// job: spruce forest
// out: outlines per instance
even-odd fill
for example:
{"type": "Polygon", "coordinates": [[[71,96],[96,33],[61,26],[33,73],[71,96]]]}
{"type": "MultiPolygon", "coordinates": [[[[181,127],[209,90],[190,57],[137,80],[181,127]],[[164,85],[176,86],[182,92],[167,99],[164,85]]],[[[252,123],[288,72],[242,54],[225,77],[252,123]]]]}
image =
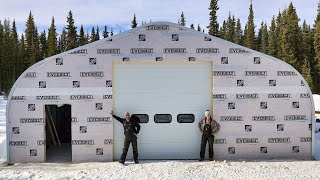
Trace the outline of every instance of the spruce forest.
{"type": "MultiPolygon", "coordinates": [[[[208,34],[230,41],[261,52],[278,58],[290,64],[302,74],[310,87],[313,93],[319,93],[320,85],[320,2],[318,3],[317,16],[313,24],[307,24],[305,20],[300,20],[297,14],[296,9],[292,3],[285,9],[274,15],[271,22],[261,22],[261,24],[254,24],[254,10],[251,2],[249,9],[249,14],[244,26],[241,25],[240,19],[230,12],[228,18],[224,20],[220,25],[217,20],[218,0],[211,0],[209,8],[209,15],[208,34]]],[[[52,17],[51,24],[48,29],[38,30],[31,10],[26,19],[24,34],[18,35],[15,21],[11,21],[8,19],[0,20],[0,93],[8,95],[12,86],[18,77],[28,68],[37,62],[54,55],[113,35],[113,29],[108,30],[107,26],[102,27],[102,33],[99,26],[91,27],[91,33],[85,31],[83,25],[76,27],[72,11],[69,11],[66,20],[66,24],[59,35],[57,32],[54,17],[52,17]]],[[[183,12],[177,17],[179,25],[186,26],[187,21],[183,12]]],[[[198,24],[190,24],[190,28],[204,32],[206,31],[198,24]]],[[[136,15],[134,14],[130,27],[134,28],[138,26],[136,15]]],[[[143,21],[140,25],[144,25],[143,21]]]]}

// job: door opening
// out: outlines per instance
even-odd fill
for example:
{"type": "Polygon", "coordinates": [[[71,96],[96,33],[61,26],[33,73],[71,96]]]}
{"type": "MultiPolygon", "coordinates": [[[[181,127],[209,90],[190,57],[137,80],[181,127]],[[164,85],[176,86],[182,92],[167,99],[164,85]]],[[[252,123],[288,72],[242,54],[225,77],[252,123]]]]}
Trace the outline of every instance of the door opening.
{"type": "Polygon", "coordinates": [[[45,111],[46,125],[45,129],[46,133],[46,156],[47,162],[72,162],[71,134],[71,105],[65,105],[60,106],[54,105],[45,105],[45,111]]]}

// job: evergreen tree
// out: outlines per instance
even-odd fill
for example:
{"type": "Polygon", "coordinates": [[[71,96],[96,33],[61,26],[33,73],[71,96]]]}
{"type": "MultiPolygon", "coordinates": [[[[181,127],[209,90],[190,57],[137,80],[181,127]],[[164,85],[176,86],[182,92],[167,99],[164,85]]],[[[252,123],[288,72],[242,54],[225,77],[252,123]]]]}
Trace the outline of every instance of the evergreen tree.
{"type": "Polygon", "coordinates": [[[73,49],[77,47],[77,33],[76,28],[74,24],[73,14],[72,13],[70,9],[67,19],[67,23],[68,23],[66,28],[67,30],[67,37],[66,35],[67,41],[66,50],[68,50],[73,49]]]}
{"type": "MultiPolygon", "coordinates": [[[[316,89],[319,89],[320,85],[320,77],[319,79],[320,71],[320,3],[319,1],[317,12],[318,12],[314,27],[315,27],[314,34],[313,42],[314,48],[314,60],[317,65],[316,68],[317,69],[314,74],[315,76],[315,80],[317,87],[316,89]]],[[[316,93],[319,93],[319,90],[317,90],[316,93]]]]}
{"type": "Polygon", "coordinates": [[[255,40],[256,40],[255,44],[255,48],[256,50],[261,52],[261,45],[262,33],[264,25],[264,24],[263,20],[260,27],[258,30],[258,35],[255,40]]]}
{"type": "Polygon", "coordinates": [[[10,38],[11,37],[12,46],[13,58],[12,60],[13,62],[14,67],[13,65],[14,72],[12,72],[13,74],[13,80],[17,79],[18,78],[17,73],[17,69],[19,65],[18,62],[18,58],[19,44],[19,40],[18,36],[17,31],[15,20],[14,19],[12,26],[10,38]]]}
{"type": "Polygon", "coordinates": [[[100,31],[98,26],[97,26],[95,38],[95,41],[100,40],[100,31]]]}
{"type": "Polygon", "coordinates": [[[37,26],[35,30],[36,34],[35,45],[36,52],[35,56],[36,58],[36,62],[40,62],[38,61],[42,60],[40,49],[40,37],[41,33],[38,33],[38,31],[37,26]]]}
{"type": "Polygon", "coordinates": [[[231,18],[231,14],[229,11],[229,16],[226,24],[227,28],[226,34],[225,36],[226,40],[233,42],[235,41],[235,28],[236,24],[234,16],[232,17],[231,18]]]}
{"type": "Polygon", "coordinates": [[[54,17],[52,17],[52,19],[50,27],[48,31],[48,49],[47,56],[49,57],[54,55],[58,53],[58,51],[57,36],[55,24],[54,17]]]}
{"type": "Polygon", "coordinates": [[[16,76],[17,78],[22,74],[24,70],[22,65],[26,62],[26,55],[27,51],[26,53],[25,39],[23,34],[22,33],[19,45],[18,59],[17,66],[17,71],[16,69],[17,73],[16,76]]]}
{"type": "Polygon", "coordinates": [[[90,43],[96,41],[96,34],[95,29],[96,28],[92,27],[90,39],[90,43]]]}
{"type": "Polygon", "coordinates": [[[312,51],[314,51],[313,48],[313,44],[312,39],[313,41],[312,34],[310,26],[309,27],[304,19],[302,27],[302,40],[301,44],[302,52],[303,59],[306,59],[311,65],[313,61],[312,51]]]}
{"type": "Polygon", "coordinates": [[[219,37],[219,25],[217,21],[217,12],[219,9],[218,4],[218,0],[211,0],[210,3],[209,12],[210,10],[209,16],[210,16],[209,20],[210,22],[208,27],[207,25],[208,30],[208,34],[219,37]]]}
{"type": "Polygon", "coordinates": [[[276,57],[277,56],[278,46],[278,39],[276,29],[276,23],[275,16],[273,16],[273,18],[271,22],[270,30],[268,39],[267,48],[267,53],[272,56],[276,57]]]}
{"type": "Polygon", "coordinates": [[[105,38],[109,37],[109,33],[106,25],[104,26],[103,37],[105,38]]]}
{"type": "Polygon", "coordinates": [[[36,62],[36,42],[38,34],[37,33],[35,24],[33,16],[31,12],[32,11],[30,11],[26,24],[25,34],[26,44],[26,50],[27,48],[26,55],[26,60],[23,64],[23,71],[25,70],[36,62]]]}
{"type": "Polygon", "coordinates": [[[191,29],[195,29],[194,24],[191,24],[190,27],[191,29]]]}
{"type": "Polygon", "coordinates": [[[259,29],[258,36],[256,40],[257,40],[256,43],[256,49],[261,52],[266,53],[267,51],[268,35],[268,31],[266,23],[262,22],[261,25],[261,27],[259,29]]]}
{"type": "Polygon", "coordinates": [[[245,27],[243,41],[244,46],[249,47],[247,48],[255,49],[255,33],[254,16],[252,4],[252,1],[251,1],[249,9],[249,13],[248,20],[245,27]]]}
{"type": "Polygon", "coordinates": [[[261,43],[260,51],[264,53],[267,53],[268,40],[269,36],[267,24],[265,22],[262,30],[261,43]]]}
{"type": "Polygon", "coordinates": [[[283,51],[281,49],[281,45],[283,44],[282,41],[283,30],[284,24],[284,20],[283,15],[287,14],[285,9],[282,13],[280,12],[279,12],[277,17],[276,20],[276,30],[277,46],[277,53],[276,57],[280,59],[282,59],[283,55],[283,51]]]}
{"type": "Polygon", "coordinates": [[[315,22],[316,25],[316,22],[320,21],[320,0],[318,3],[317,16],[315,22]]]}
{"type": "Polygon", "coordinates": [[[90,36],[88,31],[87,29],[86,36],[86,43],[87,45],[90,41],[90,36]]]}
{"type": "Polygon", "coordinates": [[[7,94],[10,92],[11,87],[13,84],[15,80],[15,67],[13,47],[13,43],[11,38],[11,34],[10,21],[7,19],[5,19],[4,22],[4,29],[3,38],[4,42],[3,47],[3,57],[1,67],[2,65],[2,81],[1,83],[3,87],[4,92],[7,94]]]}
{"type": "Polygon", "coordinates": [[[183,12],[182,12],[179,20],[179,24],[183,26],[187,25],[186,24],[186,22],[185,17],[183,12]]]}
{"type": "Polygon", "coordinates": [[[1,22],[0,20],[0,93],[5,90],[4,89],[2,82],[4,69],[3,61],[4,51],[3,53],[4,49],[4,33],[3,26],[1,22]]]}
{"type": "Polygon", "coordinates": [[[40,48],[39,55],[41,60],[45,59],[47,56],[47,49],[48,51],[47,42],[45,29],[40,35],[39,41],[40,43],[40,48]]]}
{"type": "Polygon", "coordinates": [[[77,40],[79,40],[78,44],[80,45],[78,46],[82,46],[86,44],[87,44],[87,43],[84,31],[83,26],[84,25],[81,25],[79,35],[79,39],[77,40]]]}
{"type": "Polygon", "coordinates": [[[302,49],[302,58],[308,62],[310,68],[312,80],[315,88],[316,86],[317,88],[317,72],[316,63],[314,60],[314,53],[313,38],[313,34],[310,25],[307,25],[306,21],[304,20],[302,27],[302,40],[301,45],[302,49]]]}
{"type": "Polygon", "coordinates": [[[65,52],[67,48],[67,33],[65,27],[63,27],[61,34],[59,38],[59,48],[58,48],[60,52],[65,52]]]}
{"type": "Polygon", "coordinates": [[[308,84],[312,92],[315,92],[315,90],[312,77],[311,75],[311,71],[310,64],[307,59],[305,59],[303,64],[301,68],[302,75],[308,84]]]}
{"type": "Polygon", "coordinates": [[[201,28],[199,24],[198,23],[197,30],[197,31],[201,31],[201,28]]]}
{"type": "Polygon", "coordinates": [[[135,13],[134,15],[131,26],[132,28],[136,28],[137,27],[137,23],[135,13]]]}
{"type": "Polygon", "coordinates": [[[227,28],[227,24],[225,20],[224,19],[222,27],[220,27],[219,35],[220,37],[221,38],[226,40],[227,38],[227,30],[228,32],[227,28]]]}
{"type": "Polygon", "coordinates": [[[241,33],[243,33],[240,20],[238,17],[235,30],[235,35],[234,42],[241,45],[242,43],[242,38],[243,34],[241,33]]]}
{"type": "Polygon", "coordinates": [[[282,39],[280,46],[282,51],[282,60],[290,64],[299,71],[303,62],[299,61],[302,59],[300,47],[300,44],[299,44],[302,40],[301,32],[300,30],[299,23],[299,19],[296,12],[295,8],[294,8],[292,3],[290,3],[288,8],[286,12],[285,10],[284,20],[283,25],[284,23],[283,31],[281,39],[282,39]]]}

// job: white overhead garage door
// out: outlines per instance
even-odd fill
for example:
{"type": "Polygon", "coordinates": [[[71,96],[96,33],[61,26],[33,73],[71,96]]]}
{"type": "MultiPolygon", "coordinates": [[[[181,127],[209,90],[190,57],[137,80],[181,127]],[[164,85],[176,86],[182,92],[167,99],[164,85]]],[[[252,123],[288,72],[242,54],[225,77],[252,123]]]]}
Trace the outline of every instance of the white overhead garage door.
{"type": "MultiPolygon", "coordinates": [[[[148,120],[148,123],[141,123],[141,129],[138,135],[138,145],[139,159],[194,159],[199,158],[201,135],[197,125],[200,119],[204,117],[204,111],[208,109],[212,110],[212,62],[114,62],[113,67],[113,102],[114,113],[122,118],[125,111],[127,111],[131,114],[145,114],[141,116],[148,117],[147,119],[141,118],[142,122],[148,120]],[[179,123],[178,120],[183,122],[191,120],[194,116],[194,123],[179,123]]],[[[122,152],[124,136],[122,124],[115,120],[114,125],[114,159],[119,159],[122,152]]],[[[132,159],[132,145],[128,151],[127,159],[132,159]]]]}

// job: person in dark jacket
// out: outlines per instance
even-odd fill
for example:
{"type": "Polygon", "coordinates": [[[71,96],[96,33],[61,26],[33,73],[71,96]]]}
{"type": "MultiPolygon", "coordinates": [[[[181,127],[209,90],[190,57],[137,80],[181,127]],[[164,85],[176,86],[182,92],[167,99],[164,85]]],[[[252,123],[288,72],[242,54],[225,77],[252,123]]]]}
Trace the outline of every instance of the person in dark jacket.
{"type": "Polygon", "coordinates": [[[202,133],[201,145],[200,152],[200,157],[199,161],[203,161],[205,156],[205,150],[207,142],[209,143],[209,160],[212,161],[213,161],[213,157],[214,153],[213,148],[214,138],[214,134],[218,132],[220,129],[220,125],[211,117],[210,112],[208,109],[206,112],[205,110],[205,117],[200,121],[198,125],[200,130],[202,133]]]}
{"type": "Polygon", "coordinates": [[[125,161],[130,144],[131,142],[132,144],[134,161],[136,164],[140,162],[138,162],[138,157],[137,138],[137,134],[138,134],[140,130],[140,126],[137,120],[134,119],[129,116],[131,115],[127,112],[124,114],[125,118],[121,118],[113,114],[113,110],[109,113],[117,120],[121,123],[123,124],[125,138],[124,141],[124,145],[121,156],[119,162],[123,164],[125,163],[125,161]]]}

